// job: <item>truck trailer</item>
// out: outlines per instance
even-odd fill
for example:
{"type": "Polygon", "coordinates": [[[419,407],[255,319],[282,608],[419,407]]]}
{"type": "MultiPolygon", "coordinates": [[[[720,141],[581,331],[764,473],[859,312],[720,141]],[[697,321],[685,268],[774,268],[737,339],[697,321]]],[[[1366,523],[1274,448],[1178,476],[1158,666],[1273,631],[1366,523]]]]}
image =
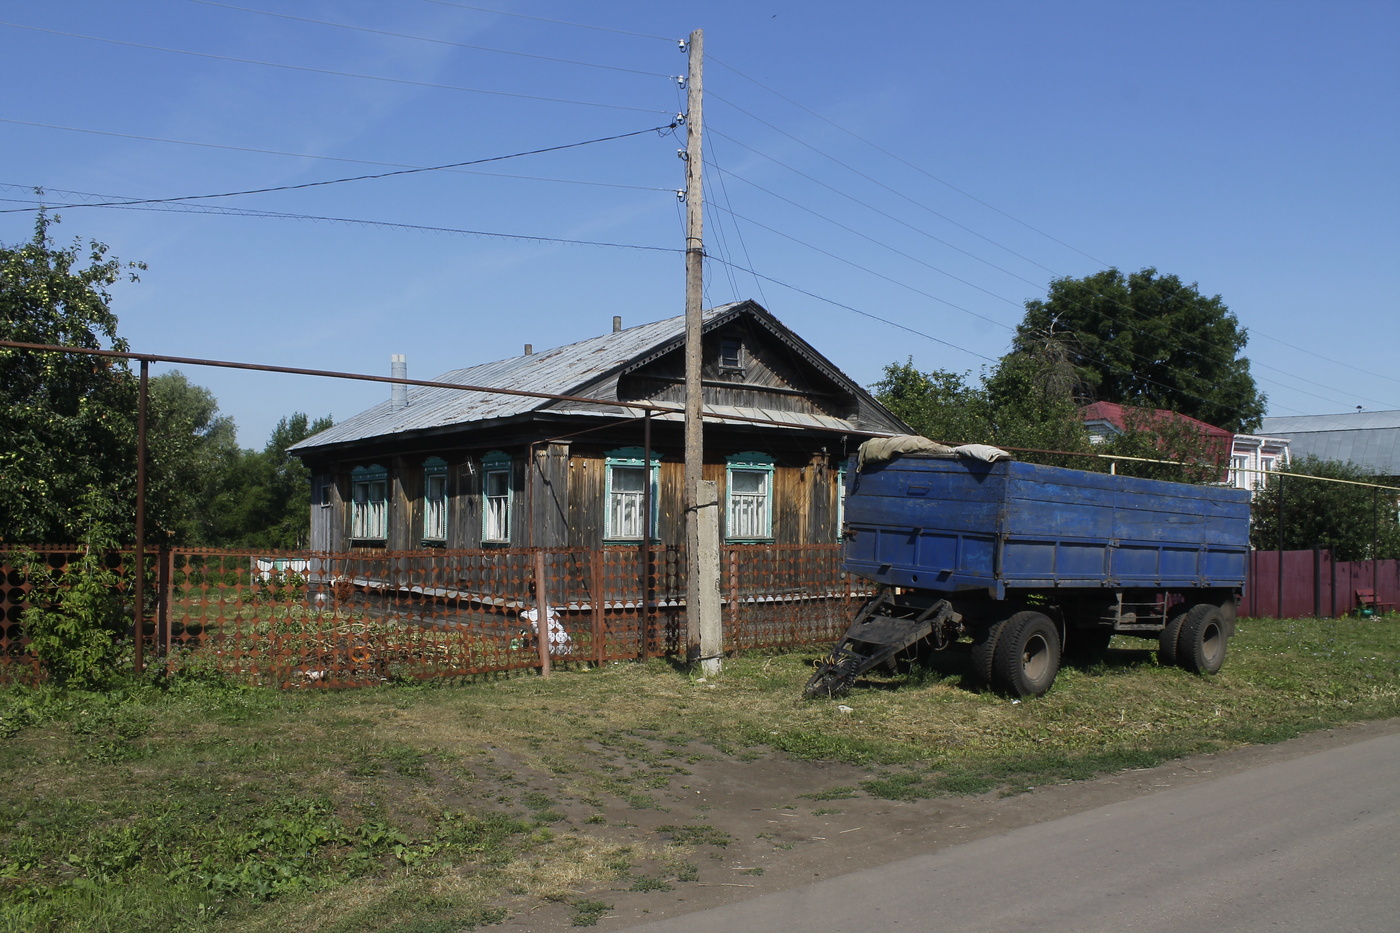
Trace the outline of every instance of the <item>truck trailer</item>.
{"type": "Polygon", "coordinates": [[[860,674],[913,654],[923,655],[969,641],[972,679],[1015,696],[1038,696],[1051,689],[1064,654],[1087,659],[1102,653],[1117,634],[1157,640],[1160,660],[1203,674],[1214,674],[1222,666],[1245,578],[1249,545],[1249,494],[1242,490],[1153,480],[1025,463],[992,448],[948,448],[920,439],[883,440],[885,451],[907,450],[877,457],[865,450],[847,472],[842,533],[844,569],[874,583],[874,592],[805,687],[807,697],[845,694],[860,674]]]}

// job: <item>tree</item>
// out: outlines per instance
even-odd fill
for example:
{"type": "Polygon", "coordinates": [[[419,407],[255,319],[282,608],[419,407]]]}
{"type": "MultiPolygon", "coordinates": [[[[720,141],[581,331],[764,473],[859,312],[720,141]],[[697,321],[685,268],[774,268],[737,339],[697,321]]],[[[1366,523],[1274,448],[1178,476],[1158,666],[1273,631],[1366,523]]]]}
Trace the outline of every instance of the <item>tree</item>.
{"type": "Polygon", "coordinates": [[[305,413],[298,412],[280,420],[262,451],[244,450],[237,459],[229,463],[219,491],[210,501],[209,512],[212,519],[208,532],[208,542],[222,546],[277,548],[301,548],[308,544],[311,474],[299,459],[287,452],[290,446],[333,425],[329,416],[310,421],[305,413]]]}
{"type": "Polygon", "coordinates": [[[244,452],[239,449],[233,419],[220,413],[217,400],[207,388],[191,383],[182,372],[175,370],[150,379],[148,389],[148,451],[147,524],[152,530],[151,543],[211,545],[220,519],[216,508],[211,507],[244,452]]]}
{"type": "Polygon", "coordinates": [[[1400,526],[1397,522],[1397,492],[1349,483],[1385,483],[1356,465],[1309,456],[1292,462],[1287,472],[1350,482],[1329,482],[1271,475],[1267,485],[1257,491],[1252,506],[1251,544],[1259,550],[1293,550],[1319,547],[1330,548],[1338,561],[1400,558],[1400,526]],[[1282,535],[1280,540],[1280,498],[1282,498],[1282,535]]]}
{"type": "Polygon", "coordinates": [[[979,389],[967,385],[967,375],[944,370],[935,370],[928,373],[919,372],[910,357],[904,364],[886,364],[883,379],[871,386],[871,390],[883,405],[922,436],[952,445],[963,443],[986,442],[989,433],[984,415],[985,401],[979,389]]]}
{"type": "Polygon", "coordinates": [[[1013,340],[1013,354],[1040,355],[1057,354],[1072,366],[1077,378],[1071,394],[1080,402],[1109,401],[1145,408],[1171,409],[1237,433],[1255,429],[1264,413],[1266,400],[1255,384],[1248,359],[1240,355],[1247,343],[1247,333],[1219,296],[1207,297],[1174,275],[1159,276],[1152,267],[1125,277],[1119,270],[1112,268],[1080,279],[1065,277],[1052,281],[1047,301],[1027,301],[1026,312],[1013,340]]]}
{"type": "MultiPolygon", "coordinates": [[[[0,541],[34,543],[76,541],[86,534],[84,501],[90,494],[129,510],[133,501],[136,382],[123,359],[0,348],[0,541]]],[[[58,220],[40,212],[31,242],[15,247],[0,246],[0,338],[20,342],[124,350],[108,288],[125,276],[135,282],[140,264],[125,264],[107,255],[108,247],[95,241],[58,248],[49,236],[49,227],[58,220]]]]}
{"type": "Polygon", "coordinates": [[[871,387],[878,400],[920,434],[947,444],[982,443],[1017,449],[1019,458],[1040,462],[1091,468],[1092,462],[1080,457],[1066,457],[1043,453],[1049,451],[1088,453],[1088,437],[1073,401],[1045,376],[1044,369],[1034,357],[1012,355],[1005,358],[992,372],[983,374],[978,385],[968,385],[967,376],[939,369],[923,374],[910,361],[885,366],[885,377],[871,387]]]}

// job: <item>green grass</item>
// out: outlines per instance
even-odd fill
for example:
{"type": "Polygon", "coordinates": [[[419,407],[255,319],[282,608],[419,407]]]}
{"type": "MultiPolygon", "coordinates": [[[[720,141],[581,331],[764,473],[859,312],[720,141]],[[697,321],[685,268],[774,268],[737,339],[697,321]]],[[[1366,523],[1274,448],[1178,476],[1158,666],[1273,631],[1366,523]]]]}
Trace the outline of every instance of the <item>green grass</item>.
{"type": "Polygon", "coordinates": [[[663,796],[689,785],[693,768],[775,754],[860,765],[871,778],[805,795],[810,802],[1008,792],[1250,743],[1271,742],[1343,722],[1400,716],[1400,617],[1377,620],[1243,620],[1222,673],[1207,679],[1158,665],[1146,642],[1119,639],[1102,664],[1065,668],[1050,695],[1019,702],[967,687],[955,657],[905,675],[864,678],[842,703],[798,699],[818,652],[732,658],[705,684],[661,661],[462,683],[329,691],[238,687],[196,670],[158,684],[137,682],[102,695],[15,688],[0,691],[0,933],[179,930],[243,933],[299,928],[346,933],[470,930],[543,903],[567,904],[577,923],[597,922],[610,908],[588,898],[611,885],[655,890],[697,879],[696,850],[714,858],[735,840],[697,814],[675,812],[639,840],[609,841],[616,828],[601,810],[664,810],[663,796]]]}

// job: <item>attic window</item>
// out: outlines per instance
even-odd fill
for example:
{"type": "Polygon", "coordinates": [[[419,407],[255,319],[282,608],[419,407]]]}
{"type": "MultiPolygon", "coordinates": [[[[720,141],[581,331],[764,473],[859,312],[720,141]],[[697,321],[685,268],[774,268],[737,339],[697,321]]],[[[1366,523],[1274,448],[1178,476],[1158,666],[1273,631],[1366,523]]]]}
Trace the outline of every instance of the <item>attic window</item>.
{"type": "Polygon", "coordinates": [[[721,371],[743,371],[743,346],[741,340],[734,338],[722,338],[720,342],[719,355],[719,367],[721,371]]]}

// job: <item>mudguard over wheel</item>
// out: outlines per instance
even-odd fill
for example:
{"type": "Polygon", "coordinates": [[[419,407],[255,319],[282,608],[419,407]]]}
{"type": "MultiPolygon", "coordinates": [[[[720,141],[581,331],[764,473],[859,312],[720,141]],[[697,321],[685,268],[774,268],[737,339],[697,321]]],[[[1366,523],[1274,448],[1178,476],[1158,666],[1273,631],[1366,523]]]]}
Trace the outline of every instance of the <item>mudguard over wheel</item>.
{"type": "Polygon", "coordinates": [[[1219,606],[1208,604],[1194,605],[1182,618],[1175,648],[1176,663],[1192,673],[1213,674],[1220,670],[1225,660],[1228,637],[1228,622],[1225,614],[1219,606]]]}
{"type": "Polygon", "coordinates": [[[994,686],[1016,696],[1041,696],[1050,689],[1058,672],[1061,656],[1061,640],[1055,625],[1046,615],[1034,611],[1021,611],[1006,620],[995,646],[992,669],[994,686]]]}

